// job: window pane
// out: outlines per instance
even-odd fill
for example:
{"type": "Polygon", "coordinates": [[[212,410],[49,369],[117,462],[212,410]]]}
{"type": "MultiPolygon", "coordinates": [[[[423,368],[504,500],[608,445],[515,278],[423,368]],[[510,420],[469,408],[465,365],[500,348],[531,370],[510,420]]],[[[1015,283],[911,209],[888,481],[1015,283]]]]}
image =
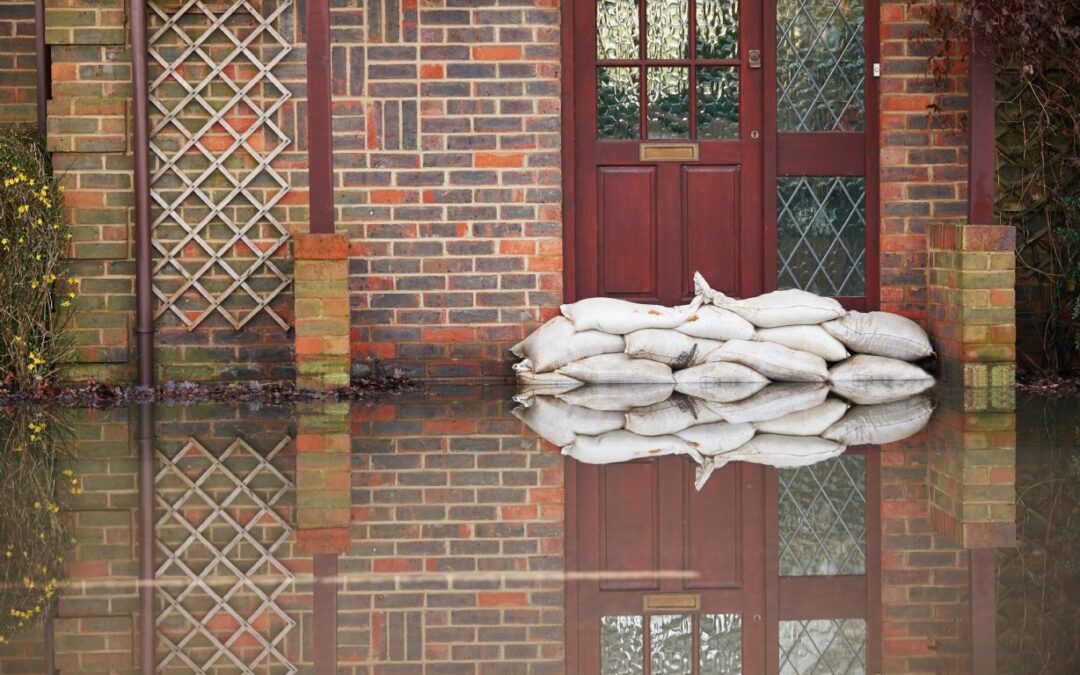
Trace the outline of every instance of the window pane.
{"type": "Polygon", "coordinates": [[[781,576],[858,575],[866,573],[866,526],[865,457],[852,455],[838,457],[803,467],[779,470],[779,567],[781,576]]]}
{"type": "Polygon", "coordinates": [[[603,139],[639,139],[640,132],[639,72],[637,68],[623,67],[602,67],[597,69],[598,138],[603,139]]]}
{"type": "Polygon", "coordinates": [[[777,0],[777,47],[778,131],[850,131],[863,129],[864,119],[864,9],[861,0],[777,0]]]}
{"type": "Polygon", "coordinates": [[[690,675],[692,671],[693,644],[692,627],[692,617],[688,615],[652,615],[650,619],[650,638],[651,672],[655,675],[690,675]]]}
{"type": "Polygon", "coordinates": [[[700,617],[701,636],[700,641],[700,675],[742,675],[741,654],[742,643],[741,628],[741,614],[730,614],[705,614],[700,617]]]}
{"type": "Polygon", "coordinates": [[[633,675],[643,673],[644,660],[643,647],[643,624],[641,616],[622,616],[604,616],[601,620],[601,675],[633,675]]]}
{"type": "Polygon", "coordinates": [[[647,121],[647,133],[649,139],[689,138],[689,69],[682,67],[659,67],[648,69],[647,94],[648,98],[647,121]]]}
{"type": "Polygon", "coordinates": [[[861,177],[780,177],[778,181],[778,289],[796,288],[828,296],[865,296],[865,180],[861,177]]]}
{"type": "Polygon", "coordinates": [[[647,56],[651,59],[670,59],[689,58],[689,49],[688,0],[647,0],[647,56]]]}
{"type": "Polygon", "coordinates": [[[862,675],[866,673],[866,659],[867,625],[865,619],[846,619],[842,620],[826,620],[780,621],[780,666],[779,671],[780,675],[833,674],[862,675]]]}
{"type": "Polygon", "coordinates": [[[738,53],[738,0],[696,0],[696,41],[697,59],[724,59],[735,58],[738,53]]]}
{"type": "Polygon", "coordinates": [[[639,14],[637,0],[597,0],[597,59],[637,59],[639,55],[639,14]]]}
{"type": "Polygon", "coordinates": [[[734,139],[739,137],[739,78],[737,69],[724,67],[700,67],[697,71],[697,111],[698,139],[734,139]]]}

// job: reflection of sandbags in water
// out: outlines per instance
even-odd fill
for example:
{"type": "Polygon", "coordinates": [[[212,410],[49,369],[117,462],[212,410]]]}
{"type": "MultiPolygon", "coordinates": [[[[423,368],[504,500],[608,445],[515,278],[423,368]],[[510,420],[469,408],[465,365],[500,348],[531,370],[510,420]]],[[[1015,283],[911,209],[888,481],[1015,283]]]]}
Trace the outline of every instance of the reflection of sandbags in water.
{"type": "Polygon", "coordinates": [[[785,326],[774,328],[765,328],[758,331],[755,339],[764,342],[770,342],[784,346],[794,350],[814,354],[829,362],[841,361],[850,355],[844,345],[818,325],[802,325],[798,326],[785,326]]]}
{"type": "Polygon", "coordinates": [[[712,403],[726,403],[742,400],[755,394],[768,385],[768,380],[758,382],[685,382],[676,384],[676,390],[680,393],[712,403]]]}
{"type": "Polygon", "coordinates": [[[763,342],[732,340],[712,352],[709,356],[709,361],[724,361],[742,364],[760,373],[773,381],[786,382],[825,382],[829,376],[826,361],[819,356],[805,352],[796,351],[778,344],[763,342]]]}
{"type": "Polygon", "coordinates": [[[713,456],[729,452],[741,446],[753,438],[755,431],[754,425],[746,423],[740,424],[733,424],[726,422],[718,422],[691,427],[675,434],[704,456],[713,456]]]}
{"type": "Polygon", "coordinates": [[[733,312],[711,305],[703,305],[684,323],[675,328],[679,332],[694,337],[723,341],[734,339],[752,340],[756,331],[752,324],[733,312]]]}
{"type": "Polygon", "coordinates": [[[710,405],[711,409],[722,416],[724,420],[732,423],[757,422],[775,419],[820,405],[824,402],[829,392],[829,388],[823,384],[782,383],[769,385],[758,393],[746,399],[730,403],[717,403],[710,405]]]}
{"type": "Polygon", "coordinates": [[[645,329],[625,335],[625,354],[636,359],[647,359],[666,364],[674,368],[685,368],[698,365],[705,362],[707,355],[722,345],[719,341],[691,337],[675,331],[660,329],[645,329]]]}
{"type": "Polygon", "coordinates": [[[521,358],[527,359],[532,370],[537,373],[543,373],[554,370],[567,363],[597,355],[624,351],[625,345],[622,337],[597,331],[577,331],[572,321],[562,316],[557,316],[548,321],[523,340],[511,348],[511,352],[521,358]]]}
{"type": "Polygon", "coordinates": [[[737,460],[767,465],[779,468],[790,468],[810,465],[842,454],[846,447],[839,443],[814,436],[791,436],[775,434],[759,434],[739,448],[724,456],[731,461],[737,460]]]}
{"type": "Polygon", "coordinates": [[[639,330],[651,328],[674,328],[682,324],[693,315],[702,303],[702,298],[696,297],[689,305],[672,308],[656,305],[648,305],[612,298],[591,298],[561,306],[561,313],[572,321],[577,331],[597,330],[616,335],[623,335],[639,330]]]}
{"type": "Polygon", "coordinates": [[[555,397],[545,396],[529,397],[519,396],[514,398],[520,405],[512,410],[512,414],[526,424],[536,433],[555,445],[562,446],[572,443],[578,434],[594,436],[621,429],[625,422],[624,415],[619,412],[598,411],[568,404],[555,397]]]}
{"type": "Polygon", "coordinates": [[[677,436],[656,436],[646,437],[623,430],[604,433],[598,436],[578,436],[574,442],[562,448],[562,453],[584,463],[595,464],[605,464],[623,462],[644,458],[676,454],[686,454],[701,462],[701,456],[690,446],[677,436]]]}
{"type": "Polygon", "coordinates": [[[694,485],[697,491],[702,490],[713,473],[715,471],[728,464],[730,460],[727,454],[705,457],[696,469],[694,485]]]}
{"type": "Polygon", "coordinates": [[[634,359],[623,353],[617,354],[605,354],[575,361],[562,366],[557,372],[589,384],[674,384],[675,381],[670,367],[664,364],[642,359],[634,359]]]}
{"type": "Polygon", "coordinates": [[[714,305],[734,312],[759,328],[769,328],[785,326],[818,324],[844,316],[845,311],[839,302],[831,298],[820,297],[812,293],[795,289],[776,291],[751,298],[735,300],[711,288],[700,274],[695,274],[694,281],[699,296],[714,305]]]}
{"type": "Polygon", "coordinates": [[[646,436],[656,436],[676,433],[692,426],[720,421],[722,417],[713,411],[706,402],[679,394],[675,394],[668,400],[645,407],[634,408],[626,413],[626,430],[646,436]]]}
{"type": "Polygon", "coordinates": [[[823,329],[839,340],[854,352],[911,361],[932,355],[933,351],[927,334],[917,323],[903,316],[886,312],[875,311],[866,313],[853,311],[843,317],[823,324],[823,329]]]}
{"type": "Polygon", "coordinates": [[[624,412],[635,407],[652,405],[666,400],[672,395],[674,388],[672,384],[654,384],[650,385],[628,384],[618,385],[586,385],[558,395],[563,402],[590,408],[595,410],[624,412]]]}
{"type": "Polygon", "coordinates": [[[922,393],[934,385],[934,379],[930,374],[913,364],[891,358],[859,354],[834,366],[829,372],[831,386],[835,393],[857,404],[869,405],[900,400],[922,393]]]}
{"type": "Polygon", "coordinates": [[[826,430],[843,417],[850,406],[847,402],[834,398],[828,398],[824,403],[806,410],[790,413],[778,418],[757,422],[758,432],[796,436],[819,436],[826,430]]]}
{"type": "Polygon", "coordinates": [[[882,444],[900,441],[921,431],[928,423],[933,412],[933,405],[928,395],[918,396],[885,404],[855,406],[839,421],[833,425],[822,434],[824,438],[849,445],[882,444]]]}

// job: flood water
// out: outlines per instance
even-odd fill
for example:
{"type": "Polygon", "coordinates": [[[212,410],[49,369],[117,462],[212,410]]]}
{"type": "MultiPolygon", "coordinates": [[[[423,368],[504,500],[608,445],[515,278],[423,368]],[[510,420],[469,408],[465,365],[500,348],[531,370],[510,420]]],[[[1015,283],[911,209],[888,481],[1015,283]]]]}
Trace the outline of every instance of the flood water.
{"type": "Polygon", "coordinates": [[[139,406],[106,410],[10,411],[0,422],[0,637],[0,673],[579,673],[644,674],[823,673],[1080,673],[1080,420],[1076,400],[1015,399],[1011,391],[943,389],[902,398],[887,408],[847,407],[832,393],[797,389],[757,392],[754,405],[718,394],[710,401],[655,391],[522,395],[511,388],[462,386],[405,394],[373,403],[314,403],[286,407],[246,405],[139,406]],[[838,444],[834,421],[863,415],[838,444]]]}

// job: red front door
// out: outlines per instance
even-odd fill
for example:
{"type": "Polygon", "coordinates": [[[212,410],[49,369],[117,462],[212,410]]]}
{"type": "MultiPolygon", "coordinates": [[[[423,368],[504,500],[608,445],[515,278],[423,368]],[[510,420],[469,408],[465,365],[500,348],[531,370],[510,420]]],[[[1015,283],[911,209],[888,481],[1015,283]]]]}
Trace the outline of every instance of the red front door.
{"type": "Polygon", "coordinates": [[[700,270],[717,290],[745,297],[766,291],[763,226],[763,110],[762,3],[738,3],[731,0],[602,0],[574,3],[574,106],[575,208],[574,295],[578,298],[603,296],[669,304],[681,303],[693,294],[692,274],[700,270]]]}

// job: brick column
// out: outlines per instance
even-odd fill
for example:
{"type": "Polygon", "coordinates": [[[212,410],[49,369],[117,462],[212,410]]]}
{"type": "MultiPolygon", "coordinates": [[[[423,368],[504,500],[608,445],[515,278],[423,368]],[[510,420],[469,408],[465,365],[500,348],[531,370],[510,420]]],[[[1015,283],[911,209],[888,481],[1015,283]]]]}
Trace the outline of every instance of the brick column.
{"type": "Polygon", "coordinates": [[[350,463],[349,407],[347,403],[302,404],[297,411],[297,462],[296,467],[297,511],[296,516],[298,544],[304,553],[342,553],[348,550],[351,502],[350,463]]]}
{"type": "Polygon", "coordinates": [[[297,234],[294,239],[295,272],[294,277],[295,315],[296,381],[299,388],[327,390],[348,386],[350,374],[349,332],[350,323],[348,289],[348,240],[345,234],[297,234]]]}
{"type": "Polygon", "coordinates": [[[938,224],[930,227],[929,314],[929,330],[942,365],[942,374],[946,380],[971,387],[1011,387],[1015,379],[1016,337],[1015,302],[1015,230],[1012,226],[986,225],[938,224]]]}

